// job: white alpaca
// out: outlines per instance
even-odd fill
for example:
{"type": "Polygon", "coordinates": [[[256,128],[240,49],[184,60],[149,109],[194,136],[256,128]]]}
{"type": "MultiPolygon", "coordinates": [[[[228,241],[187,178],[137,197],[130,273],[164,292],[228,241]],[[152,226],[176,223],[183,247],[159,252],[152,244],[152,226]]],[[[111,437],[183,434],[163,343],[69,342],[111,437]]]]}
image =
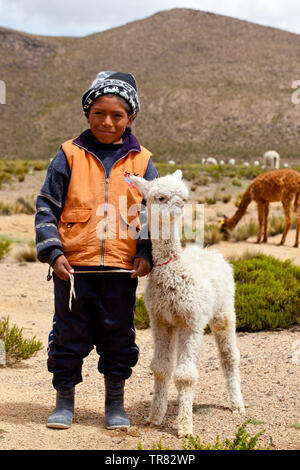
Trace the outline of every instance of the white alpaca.
{"type": "Polygon", "coordinates": [[[202,158],[201,163],[204,165],[217,165],[218,163],[216,159],[212,157],[207,157],[209,158],[202,158]]]}
{"type": "Polygon", "coordinates": [[[255,162],[254,160],[254,166],[260,166],[260,162],[256,160],[255,162]]]}
{"type": "Polygon", "coordinates": [[[231,165],[235,165],[235,160],[236,159],[232,158],[230,159],[229,159],[228,163],[231,165]]]}
{"type": "Polygon", "coordinates": [[[151,327],[154,340],[154,355],[150,367],[154,374],[154,394],[148,421],[153,425],[160,425],[167,410],[167,388],[174,368],[175,352],[177,348],[177,358],[174,378],[178,393],[179,402],[178,423],[178,436],[193,434],[193,423],[192,410],[194,391],[198,378],[197,366],[205,327],[209,324],[218,345],[222,365],[227,381],[232,410],[244,413],[244,405],[240,387],[239,364],[239,351],[236,344],[234,299],[235,287],[232,267],[226,262],[221,254],[192,245],[182,250],[178,230],[178,218],[183,217],[184,203],[188,196],[188,190],[182,179],[182,172],[178,170],[174,173],[149,182],[139,177],[131,176],[131,180],[143,195],[147,202],[154,266],[149,276],[145,294],[145,304],[151,320],[151,327]]]}
{"type": "Polygon", "coordinates": [[[211,157],[208,157],[207,160],[207,164],[216,165],[218,164],[218,162],[215,158],[211,157]]]}
{"type": "Polygon", "coordinates": [[[279,169],[280,165],[280,158],[279,154],[275,151],[273,150],[271,150],[264,153],[263,158],[264,167],[267,171],[275,169],[279,169]]]}

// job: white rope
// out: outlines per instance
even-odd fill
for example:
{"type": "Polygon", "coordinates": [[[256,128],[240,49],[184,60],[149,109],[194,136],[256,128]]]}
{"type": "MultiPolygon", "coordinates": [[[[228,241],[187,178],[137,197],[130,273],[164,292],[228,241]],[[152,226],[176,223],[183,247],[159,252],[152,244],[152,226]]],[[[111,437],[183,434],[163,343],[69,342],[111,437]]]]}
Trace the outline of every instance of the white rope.
{"type": "Polygon", "coordinates": [[[76,297],[74,283],[74,275],[70,273],[69,272],[70,282],[70,291],[69,302],[69,306],[70,312],[72,309],[72,298],[74,295],[74,299],[76,299],[76,297]]]}

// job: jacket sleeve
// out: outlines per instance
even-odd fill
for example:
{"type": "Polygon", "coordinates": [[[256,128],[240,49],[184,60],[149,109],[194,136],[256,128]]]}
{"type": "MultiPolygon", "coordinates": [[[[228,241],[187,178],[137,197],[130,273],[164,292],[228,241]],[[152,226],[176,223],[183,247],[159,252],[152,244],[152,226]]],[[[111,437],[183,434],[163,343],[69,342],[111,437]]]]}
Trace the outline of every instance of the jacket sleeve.
{"type": "MultiPolygon", "coordinates": [[[[140,215],[140,220],[142,228],[141,227],[140,237],[137,243],[137,249],[136,253],[135,258],[143,258],[147,260],[153,268],[152,249],[151,241],[149,233],[147,215],[146,205],[146,201],[144,199],[142,202],[142,209],[140,215]]],[[[146,171],[144,175],[144,179],[150,181],[158,177],[158,173],[153,164],[152,159],[150,159],[146,171]]]]}
{"type": "Polygon", "coordinates": [[[48,263],[52,266],[54,261],[58,256],[63,254],[62,246],[58,231],[58,224],[64,206],[64,202],[67,192],[71,173],[67,159],[62,149],[60,149],[51,162],[48,168],[45,180],[40,192],[37,197],[36,204],[35,227],[37,255],[38,259],[42,262],[48,263]]]}

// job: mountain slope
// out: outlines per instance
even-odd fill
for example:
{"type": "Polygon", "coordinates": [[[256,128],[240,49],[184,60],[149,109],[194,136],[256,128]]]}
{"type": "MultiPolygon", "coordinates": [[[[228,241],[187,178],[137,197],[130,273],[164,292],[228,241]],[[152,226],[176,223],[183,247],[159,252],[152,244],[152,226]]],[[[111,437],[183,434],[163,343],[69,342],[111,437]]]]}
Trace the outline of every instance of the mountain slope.
{"type": "Polygon", "coordinates": [[[299,156],[298,137],[300,128],[299,113],[300,107],[291,103],[292,82],[300,78],[300,40],[298,35],[223,16],[192,10],[176,9],[162,12],[146,19],[82,38],[36,36],[0,28],[0,79],[6,82],[7,104],[0,106],[1,131],[0,142],[0,158],[49,158],[55,153],[63,141],[76,135],[87,127],[81,108],[81,97],[99,70],[120,70],[134,73],[137,79],[142,110],[134,124],[134,131],[142,143],[152,151],[156,159],[172,158],[178,161],[198,161],[204,156],[210,155],[222,157],[257,157],[270,148],[275,148],[285,158],[299,156]]]}

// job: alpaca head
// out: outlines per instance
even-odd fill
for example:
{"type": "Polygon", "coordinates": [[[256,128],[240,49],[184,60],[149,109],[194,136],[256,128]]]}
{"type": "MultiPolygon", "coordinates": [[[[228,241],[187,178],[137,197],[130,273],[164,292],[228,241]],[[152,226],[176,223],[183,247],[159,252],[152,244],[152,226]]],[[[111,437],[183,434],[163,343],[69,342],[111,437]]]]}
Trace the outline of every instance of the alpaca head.
{"type": "Polygon", "coordinates": [[[184,204],[188,197],[189,192],[187,187],[182,180],[182,174],[181,170],[176,170],[174,173],[148,181],[140,177],[134,176],[129,177],[131,180],[143,196],[147,203],[147,207],[154,204],[158,214],[163,216],[170,215],[171,219],[183,216],[184,204]]]}
{"type": "Polygon", "coordinates": [[[221,222],[220,232],[222,233],[225,240],[227,240],[229,236],[229,231],[233,230],[232,229],[230,222],[230,219],[224,215],[223,214],[223,219],[221,222]]]}

